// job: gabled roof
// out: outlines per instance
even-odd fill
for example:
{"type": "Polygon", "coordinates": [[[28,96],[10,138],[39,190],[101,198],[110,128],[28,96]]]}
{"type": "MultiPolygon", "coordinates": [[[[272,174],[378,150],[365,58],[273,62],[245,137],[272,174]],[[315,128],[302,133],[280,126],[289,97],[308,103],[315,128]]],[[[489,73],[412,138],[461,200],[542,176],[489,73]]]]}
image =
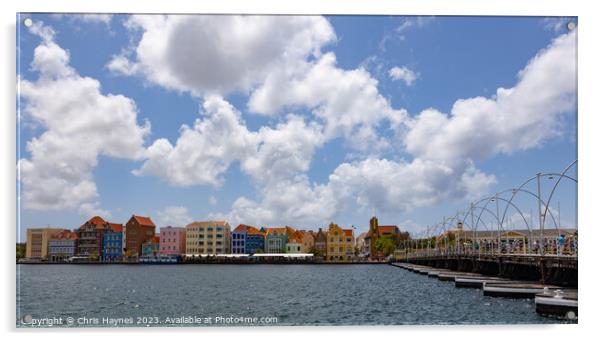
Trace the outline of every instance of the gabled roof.
{"type": "Polygon", "coordinates": [[[252,229],[256,229],[255,228],[249,225],[241,224],[239,224],[234,231],[235,232],[245,232],[243,231],[249,232],[251,228],[252,229]]]}
{"type": "Polygon", "coordinates": [[[96,227],[94,228],[100,229],[104,229],[106,224],[109,224],[104,219],[99,216],[95,216],[93,217],[80,226],[80,228],[84,226],[85,225],[92,225],[96,227]]]}
{"type": "Polygon", "coordinates": [[[122,232],[123,230],[123,225],[121,224],[113,223],[109,223],[110,227],[113,232],[122,232]]]}
{"type": "Polygon", "coordinates": [[[266,234],[266,233],[261,231],[254,227],[249,227],[248,232],[248,234],[260,235],[265,236],[266,234]]]}
{"type": "Polygon", "coordinates": [[[298,237],[294,236],[296,237],[292,237],[288,238],[287,243],[293,243],[302,244],[302,240],[298,237]]]}
{"type": "Polygon", "coordinates": [[[348,237],[353,237],[353,229],[343,229],[344,234],[348,237]]]}
{"type": "Polygon", "coordinates": [[[147,226],[156,227],[156,226],[150,218],[151,217],[147,217],[134,215],[132,217],[142,226],[147,226]]]}
{"type": "Polygon", "coordinates": [[[380,235],[387,234],[387,233],[394,234],[399,230],[397,226],[395,225],[379,225],[378,227],[379,233],[380,235]]]}
{"type": "Polygon", "coordinates": [[[271,234],[275,233],[284,234],[286,233],[286,228],[265,228],[266,235],[267,234],[271,234]]]}
{"type": "Polygon", "coordinates": [[[50,240],[75,240],[77,239],[77,235],[76,233],[69,230],[64,230],[51,236],[50,240]]]}

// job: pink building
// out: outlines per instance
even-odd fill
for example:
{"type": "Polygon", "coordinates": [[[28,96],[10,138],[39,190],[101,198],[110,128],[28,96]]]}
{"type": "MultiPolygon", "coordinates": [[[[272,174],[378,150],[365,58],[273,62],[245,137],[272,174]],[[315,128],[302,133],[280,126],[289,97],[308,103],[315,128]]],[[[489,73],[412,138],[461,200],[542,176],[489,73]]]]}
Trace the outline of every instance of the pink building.
{"type": "Polygon", "coordinates": [[[160,254],[173,255],[180,255],[186,252],[186,228],[168,226],[160,228],[160,232],[159,236],[160,240],[159,251],[160,254]]]}

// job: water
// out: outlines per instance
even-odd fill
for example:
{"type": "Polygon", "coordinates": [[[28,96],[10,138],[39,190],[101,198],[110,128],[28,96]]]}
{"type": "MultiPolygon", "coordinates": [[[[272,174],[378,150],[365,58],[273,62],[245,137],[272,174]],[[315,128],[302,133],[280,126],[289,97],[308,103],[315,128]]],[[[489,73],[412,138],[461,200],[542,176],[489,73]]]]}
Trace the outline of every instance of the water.
{"type": "Polygon", "coordinates": [[[100,327],[117,326],[262,325],[386,325],[395,324],[528,324],[555,323],[559,321],[536,315],[533,299],[510,299],[485,297],[480,290],[455,288],[453,282],[444,282],[387,265],[131,265],[23,265],[17,267],[17,324],[21,325],[21,316],[30,321],[46,317],[60,319],[54,326],[100,327]],[[254,321],[240,317],[259,319],[254,321]]]}

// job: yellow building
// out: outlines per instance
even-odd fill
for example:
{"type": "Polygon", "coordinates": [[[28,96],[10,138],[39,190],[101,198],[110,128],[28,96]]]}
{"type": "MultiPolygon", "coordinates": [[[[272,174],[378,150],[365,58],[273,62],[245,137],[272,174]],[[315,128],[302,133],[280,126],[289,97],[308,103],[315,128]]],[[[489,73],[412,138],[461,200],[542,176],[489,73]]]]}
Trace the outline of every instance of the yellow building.
{"type": "Polygon", "coordinates": [[[186,226],[186,255],[205,255],[226,254],[230,253],[230,225],[225,221],[208,221],[206,222],[195,222],[191,223],[186,226]]]}
{"type": "Polygon", "coordinates": [[[354,242],[353,229],[343,229],[336,224],[332,223],[329,226],[327,234],[327,244],[326,261],[331,261],[348,262],[354,259],[354,242]]]}
{"type": "Polygon", "coordinates": [[[48,246],[50,238],[55,234],[56,234],[65,230],[62,228],[27,228],[26,254],[26,258],[39,258],[46,259],[48,258],[49,248],[48,246]]]}

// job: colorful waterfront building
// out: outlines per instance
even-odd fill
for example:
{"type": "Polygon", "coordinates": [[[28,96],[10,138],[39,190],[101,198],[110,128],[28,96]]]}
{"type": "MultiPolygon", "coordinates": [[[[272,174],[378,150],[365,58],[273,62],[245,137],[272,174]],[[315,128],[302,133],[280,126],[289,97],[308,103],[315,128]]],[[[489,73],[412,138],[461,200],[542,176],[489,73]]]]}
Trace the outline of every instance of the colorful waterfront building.
{"type": "Polygon", "coordinates": [[[344,229],[333,223],[330,223],[328,230],[328,243],[326,256],[326,260],[329,261],[345,262],[352,261],[354,257],[354,244],[353,229],[344,229]]]}
{"type": "Polygon", "coordinates": [[[303,253],[302,250],[302,245],[303,243],[301,238],[296,235],[295,235],[288,237],[288,239],[286,245],[286,253],[291,254],[296,254],[303,253]]]}
{"type": "Polygon", "coordinates": [[[139,257],[142,253],[142,244],[155,236],[155,232],[156,226],[152,220],[148,217],[133,215],[132,216],[125,225],[125,257],[139,257]]]}
{"type": "Polygon", "coordinates": [[[210,255],[230,253],[231,236],[230,225],[225,221],[206,221],[204,222],[195,222],[191,223],[186,226],[186,254],[191,255],[198,255],[205,254],[210,255]]]}
{"type": "Polygon", "coordinates": [[[297,232],[297,236],[301,239],[302,244],[301,245],[301,253],[313,253],[315,244],[315,234],[311,231],[302,230],[298,230],[297,232]]]}
{"type": "Polygon", "coordinates": [[[249,254],[260,253],[264,252],[265,244],[265,233],[252,226],[241,224],[232,232],[231,245],[231,252],[234,254],[249,254]]]}
{"type": "Polygon", "coordinates": [[[120,261],[123,259],[124,241],[124,229],[122,224],[109,223],[109,227],[106,231],[103,237],[103,249],[102,260],[106,262],[115,261],[120,261]]]}
{"type": "Polygon", "coordinates": [[[52,228],[48,227],[46,228],[28,228],[27,230],[26,253],[25,257],[32,259],[48,259],[49,251],[49,241],[52,236],[65,230],[62,228],[52,228]]]}
{"type": "Polygon", "coordinates": [[[90,260],[100,260],[103,254],[103,246],[104,236],[107,231],[110,230],[110,223],[99,216],[94,216],[79,227],[76,231],[78,241],[76,255],[80,257],[86,257],[90,260]]]}
{"type": "Polygon", "coordinates": [[[64,230],[51,236],[48,243],[48,257],[50,261],[55,262],[63,262],[69,260],[69,258],[74,256],[76,252],[77,242],[77,235],[75,232],[68,230],[64,230]]]}
{"type": "Polygon", "coordinates": [[[369,234],[366,232],[362,232],[356,239],[356,249],[358,252],[358,256],[361,258],[366,258],[370,256],[370,244],[366,242],[366,236],[369,234]]]}
{"type": "Polygon", "coordinates": [[[266,236],[265,239],[265,253],[286,253],[286,246],[288,239],[287,228],[262,228],[260,231],[264,232],[266,236]]]}
{"type": "Polygon", "coordinates": [[[327,243],[328,237],[326,232],[321,228],[320,227],[317,233],[315,233],[314,240],[314,256],[318,258],[324,258],[325,260],[327,253],[327,243]]]}
{"type": "Polygon", "coordinates": [[[153,256],[153,257],[158,255],[160,251],[160,237],[158,236],[154,236],[149,239],[143,242],[141,246],[141,256],[146,257],[153,256]]]}
{"type": "Polygon", "coordinates": [[[399,228],[395,225],[379,225],[377,217],[372,217],[370,220],[370,226],[369,230],[364,238],[364,248],[363,252],[369,254],[371,259],[379,259],[384,257],[384,255],[376,249],[375,244],[379,237],[390,236],[395,240],[396,244],[401,240],[402,234],[399,228]]]}
{"type": "Polygon", "coordinates": [[[174,227],[168,226],[160,228],[160,235],[159,233],[160,241],[160,253],[166,255],[181,255],[186,253],[186,229],[181,227],[174,227]]]}

